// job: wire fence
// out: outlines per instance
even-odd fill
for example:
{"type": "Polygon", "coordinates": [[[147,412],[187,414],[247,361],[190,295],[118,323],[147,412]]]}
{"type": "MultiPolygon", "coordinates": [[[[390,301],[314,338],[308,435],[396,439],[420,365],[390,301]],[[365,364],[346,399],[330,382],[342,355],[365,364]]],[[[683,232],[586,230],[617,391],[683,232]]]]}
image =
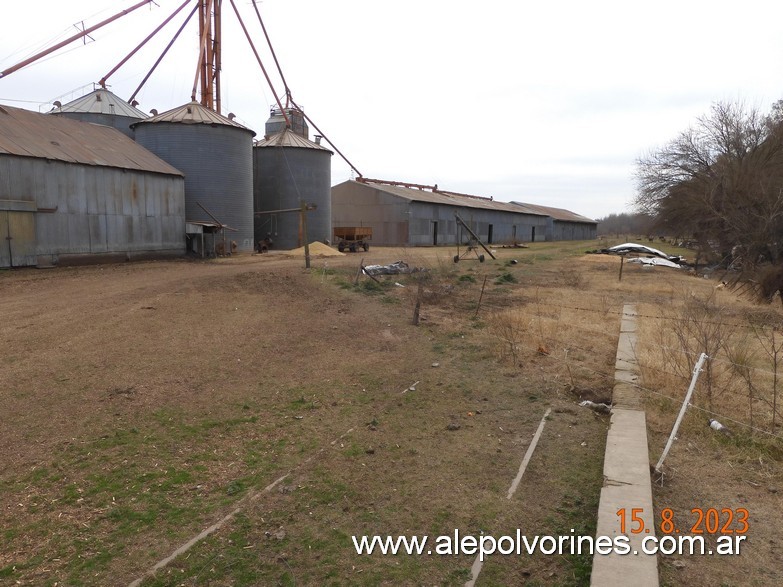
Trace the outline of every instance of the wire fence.
{"type": "MultiPolygon", "coordinates": [[[[783,335],[777,325],[761,325],[716,319],[701,321],[701,325],[725,329],[737,339],[735,344],[747,346],[752,343],[753,349],[742,348],[738,351],[746,360],[732,360],[731,340],[725,340],[712,351],[703,370],[707,372],[698,385],[696,397],[689,407],[706,416],[745,430],[778,440],[783,440],[778,428],[782,421],[783,399],[778,396],[779,365],[783,358],[783,335]],[[764,346],[763,336],[769,336],[772,346],[778,345],[778,352],[764,346]],[[737,337],[738,333],[755,334],[757,338],[737,337]]],[[[601,321],[629,316],[622,311],[591,307],[559,304],[550,300],[525,303],[528,322],[521,345],[529,345],[528,352],[541,351],[541,343],[548,345],[548,358],[563,365],[571,374],[571,369],[578,369],[605,383],[606,387],[614,386],[614,361],[603,366],[595,361],[596,348],[585,344],[585,340],[600,338],[612,342],[615,350],[620,320],[611,320],[616,326],[612,329],[603,329],[571,323],[567,325],[569,337],[562,337],[564,315],[574,313],[601,317],[601,321]]],[[[677,405],[681,404],[696,360],[703,351],[694,341],[684,342],[682,335],[678,344],[668,344],[645,335],[642,329],[635,351],[641,374],[641,382],[630,383],[642,393],[677,405]]],[[[668,337],[684,321],[682,316],[639,312],[633,315],[648,330],[670,331],[668,337]]],[[[490,301],[481,308],[485,315],[519,312],[521,308],[494,304],[490,301]]]]}

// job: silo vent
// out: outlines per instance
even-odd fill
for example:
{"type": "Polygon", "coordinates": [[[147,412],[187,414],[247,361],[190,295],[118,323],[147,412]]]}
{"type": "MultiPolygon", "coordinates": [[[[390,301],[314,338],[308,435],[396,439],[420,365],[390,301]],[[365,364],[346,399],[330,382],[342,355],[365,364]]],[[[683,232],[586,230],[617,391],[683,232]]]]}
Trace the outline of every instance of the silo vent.
{"type": "Polygon", "coordinates": [[[232,112],[228,114],[228,119],[233,121],[236,117],[236,115],[232,112]]]}
{"type": "Polygon", "coordinates": [[[53,105],[57,108],[61,108],[62,106],[61,102],[58,100],[57,100],[53,102],[53,105]]]}
{"type": "Polygon", "coordinates": [[[153,116],[157,116],[158,114],[158,113],[157,109],[154,109],[154,108],[150,110],[150,112],[153,116]]]}
{"type": "Polygon", "coordinates": [[[316,144],[319,145],[321,144],[322,135],[314,135],[314,139],[316,144]]]}
{"type": "Polygon", "coordinates": [[[139,102],[138,101],[134,99],[131,103],[131,104],[133,107],[137,107],[139,104],[139,102]]]}

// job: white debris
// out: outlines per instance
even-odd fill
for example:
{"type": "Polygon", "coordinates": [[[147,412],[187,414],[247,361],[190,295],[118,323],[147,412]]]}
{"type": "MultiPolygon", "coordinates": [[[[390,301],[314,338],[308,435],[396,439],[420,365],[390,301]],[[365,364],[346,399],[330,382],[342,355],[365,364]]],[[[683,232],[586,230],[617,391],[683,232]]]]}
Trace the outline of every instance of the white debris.
{"type": "Polygon", "coordinates": [[[604,403],[596,403],[589,400],[583,400],[579,405],[593,410],[599,413],[609,414],[611,410],[611,405],[604,403]]]}
{"type": "Polygon", "coordinates": [[[723,434],[727,436],[731,436],[731,431],[725,426],[718,421],[714,419],[710,419],[709,424],[710,428],[723,434]]]}

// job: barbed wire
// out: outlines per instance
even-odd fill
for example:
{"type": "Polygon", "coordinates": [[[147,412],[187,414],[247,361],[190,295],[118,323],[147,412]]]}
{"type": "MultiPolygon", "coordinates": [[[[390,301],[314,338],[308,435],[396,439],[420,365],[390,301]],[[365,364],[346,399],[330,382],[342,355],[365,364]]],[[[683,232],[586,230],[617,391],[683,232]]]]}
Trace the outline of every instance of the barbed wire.
{"type": "MultiPolygon", "coordinates": [[[[779,440],[783,440],[783,436],[744,422],[726,414],[705,408],[689,402],[689,407],[703,413],[744,428],[761,433],[779,440]]],[[[571,355],[570,360],[567,355],[561,358],[549,352],[547,356],[553,360],[588,372],[614,385],[616,381],[614,373],[610,374],[588,365],[571,355]]],[[[683,397],[676,397],[647,387],[637,382],[624,382],[641,391],[651,394],[677,404],[682,404],[683,397]]],[[[544,338],[548,342],[556,342],[564,345],[564,348],[579,348],[567,341],[550,336],[544,338]]],[[[689,377],[679,374],[656,369],[659,371],[687,381],[689,377]]],[[[750,393],[733,395],[742,399],[751,399],[750,393]]],[[[753,398],[767,403],[767,399],[754,396],[753,398]]],[[[588,352],[594,352],[587,349],[579,349],[588,352]]]]}
{"type": "MultiPolygon", "coordinates": [[[[622,316],[634,316],[638,318],[645,318],[657,320],[678,321],[683,321],[686,319],[681,316],[671,316],[651,314],[637,312],[631,313],[626,313],[623,311],[611,310],[603,308],[592,308],[559,304],[547,301],[545,306],[568,310],[598,313],[605,315],[622,316]]],[[[780,331],[783,337],[783,328],[778,325],[750,324],[746,322],[728,321],[698,320],[702,323],[717,326],[723,326],[746,329],[750,331],[754,331],[758,329],[780,331]]],[[[486,306],[504,310],[514,309],[514,306],[502,306],[494,305],[491,300],[482,302],[482,307],[486,306]]],[[[539,303],[535,301],[527,301],[524,305],[535,305],[539,303]]],[[[634,305],[644,304],[650,302],[638,302],[634,305]]],[[[783,325],[783,317],[781,317],[781,325],[783,325]]]]}
{"type": "MultiPolygon", "coordinates": [[[[571,306],[565,306],[547,303],[547,305],[569,310],[599,312],[603,314],[608,314],[625,317],[646,317],[658,319],[675,319],[665,317],[623,312],[598,310],[571,306]]],[[[775,372],[771,370],[745,365],[721,358],[717,357],[711,357],[713,361],[725,363],[729,364],[741,369],[749,369],[774,376],[775,372]]],[[[698,357],[702,351],[691,351],[663,345],[657,345],[653,343],[645,342],[645,346],[669,350],[692,356],[698,357]]],[[[595,334],[610,335],[604,331],[598,331],[584,328],[577,325],[575,327],[581,330],[595,334]]],[[[706,321],[700,321],[703,323],[708,324],[730,326],[744,326],[725,322],[721,323],[717,323],[706,321]]],[[[493,306],[490,303],[485,305],[501,310],[509,310],[509,307],[493,306]]],[[[750,329],[754,329],[754,326],[745,324],[744,327],[750,329]]],[[[611,335],[615,338],[619,338],[619,331],[617,335],[611,335]]],[[[783,352],[781,352],[781,357],[783,360],[783,352]]],[[[542,318],[549,318],[546,315],[542,318]]],[[[586,351],[589,349],[581,349],[586,351]]]]}
{"type": "MultiPolygon", "coordinates": [[[[689,402],[689,407],[712,416],[718,417],[722,420],[737,425],[765,434],[779,440],[783,440],[783,436],[776,434],[741,421],[722,413],[707,409],[689,402]]],[[[679,397],[671,396],[644,386],[636,382],[622,381],[644,392],[649,393],[668,400],[676,404],[681,404],[684,397],[679,397]]],[[[616,381],[614,377],[593,369],[583,364],[579,364],[578,367],[605,378],[616,381]]],[[[551,357],[555,360],[565,362],[565,359],[560,359],[556,357],[551,357]]]]}

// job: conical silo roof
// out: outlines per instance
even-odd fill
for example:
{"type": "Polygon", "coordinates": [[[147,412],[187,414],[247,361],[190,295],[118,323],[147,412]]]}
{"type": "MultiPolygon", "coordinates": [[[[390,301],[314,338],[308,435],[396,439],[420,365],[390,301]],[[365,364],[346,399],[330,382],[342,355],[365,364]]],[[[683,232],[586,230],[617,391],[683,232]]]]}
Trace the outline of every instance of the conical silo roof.
{"type": "Polygon", "coordinates": [[[122,116],[141,120],[147,118],[146,114],[106,89],[100,88],[88,94],[51,110],[49,114],[59,114],[82,113],[100,114],[122,116]]]}
{"type": "Polygon", "coordinates": [[[196,101],[191,102],[146,119],[139,122],[144,124],[151,123],[170,123],[193,124],[214,125],[229,126],[245,130],[255,135],[255,132],[227,117],[221,115],[216,112],[205,107],[196,101]]]}
{"type": "Polygon", "coordinates": [[[285,129],[284,131],[275,134],[267,138],[258,141],[254,143],[254,147],[281,147],[302,148],[322,150],[333,154],[332,151],[321,145],[305,138],[290,129],[285,129]]]}

